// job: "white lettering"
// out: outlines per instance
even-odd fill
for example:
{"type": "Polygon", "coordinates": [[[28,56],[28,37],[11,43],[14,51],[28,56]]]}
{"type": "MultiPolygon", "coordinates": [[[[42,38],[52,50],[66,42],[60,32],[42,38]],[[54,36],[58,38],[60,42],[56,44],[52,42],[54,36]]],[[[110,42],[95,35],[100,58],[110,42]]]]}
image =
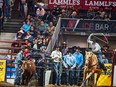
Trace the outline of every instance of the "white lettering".
{"type": "Polygon", "coordinates": [[[49,4],[53,4],[51,0],[49,0],[49,4]]]}
{"type": "Polygon", "coordinates": [[[53,4],[62,5],[66,4],[64,5],[79,5],[80,4],[80,0],[49,0],[49,4],[53,4]]]}
{"type": "MultiPolygon", "coordinates": [[[[94,0],[89,0],[91,1],[85,0],[85,6],[110,6],[111,5],[115,7],[116,5],[116,1],[112,2],[114,1],[102,1],[96,0],[98,1],[94,0]]],[[[82,0],[49,0],[49,4],[53,4],[62,5],[80,5],[80,1],[82,0]]]]}
{"type": "Polygon", "coordinates": [[[109,30],[109,25],[107,24],[95,24],[95,30],[109,30]]]}
{"type": "Polygon", "coordinates": [[[99,30],[99,24],[95,24],[95,30],[99,30]]]}
{"type": "Polygon", "coordinates": [[[107,3],[105,0],[104,6],[109,6],[110,3],[107,3]]]}
{"type": "Polygon", "coordinates": [[[93,2],[91,0],[89,4],[91,6],[93,6],[93,2]]]}
{"type": "Polygon", "coordinates": [[[109,30],[109,25],[107,24],[105,24],[105,29],[108,30],[109,30]]]}
{"type": "Polygon", "coordinates": [[[90,28],[93,29],[94,25],[94,23],[90,23],[90,28]]]}
{"type": "Polygon", "coordinates": [[[58,4],[56,0],[54,0],[53,4],[58,4]]]}
{"type": "Polygon", "coordinates": [[[104,2],[100,1],[100,6],[104,6],[104,2]]]}
{"type": "Polygon", "coordinates": [[[99,2],[95,1],[94,2],[94,6],[98,6],[99,4],[99,2]]]}
{"type": "Polygon", "coordinates": [[[95,1],[93,0],[89,1],[85,0],[85,6],[108,6],[113,5],[115,7],[116,6],[116,2],[108,1],[95,1]]]}
{"type": "Polygon", "coordinates": [[[71,0],[69,0],[68,3],[70,6],[71,4],[71,0]]]}
{"type": "Polygon", "coordinates": [[[99,29],[101,30],[104,30],[103,24],[102,23],[100,27],[99,25],[99,29]]]}
{"type": "Polygon", "coordinates": [[[86,2],[88,1],[85,1],[85,6],[89,6],[90,5],[86,2]]]}

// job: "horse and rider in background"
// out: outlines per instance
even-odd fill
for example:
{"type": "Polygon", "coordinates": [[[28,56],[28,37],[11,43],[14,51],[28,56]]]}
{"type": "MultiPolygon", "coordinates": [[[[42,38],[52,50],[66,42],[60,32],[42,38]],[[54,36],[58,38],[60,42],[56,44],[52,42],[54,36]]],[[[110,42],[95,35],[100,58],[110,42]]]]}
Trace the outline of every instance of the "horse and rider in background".
{"type": "Polygon", "coordinates": [[[39,62],[43,61],[42,56],[40,56],[39,51],[33,52],[33,50],[30,51],[30,53],[28,48],[22,48],[21,50],[17,55],[15,61],[16,75],[14,83],[16,85],[29,85],[29,82],[31,82],[31,80],[36,80],[34,79],[38,80],[38,78],[36,66],[38,62],[39,60],[39,62]],[[24,55],[25,52],[25,57],[24,55]],[[36,58],[34,57],[36,56],[36,58]],[[36,55],[35,54],[36,52],[36,55]]]}

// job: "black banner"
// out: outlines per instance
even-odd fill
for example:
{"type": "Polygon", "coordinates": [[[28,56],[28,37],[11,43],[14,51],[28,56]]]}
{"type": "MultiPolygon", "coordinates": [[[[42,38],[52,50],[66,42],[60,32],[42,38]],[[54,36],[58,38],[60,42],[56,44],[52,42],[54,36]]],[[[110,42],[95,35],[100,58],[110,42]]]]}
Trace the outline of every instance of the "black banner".
{"type": "Polygon", "coordinates": [[[61,19],[61,29],[65,29],[65,31],[72,31],[76,32],[75,31],[79,32],[83,32],[98,33],[116,33],[116,21],[111,20],[113,21],[98,20],[94,20],[82,19],[61,19]]]}

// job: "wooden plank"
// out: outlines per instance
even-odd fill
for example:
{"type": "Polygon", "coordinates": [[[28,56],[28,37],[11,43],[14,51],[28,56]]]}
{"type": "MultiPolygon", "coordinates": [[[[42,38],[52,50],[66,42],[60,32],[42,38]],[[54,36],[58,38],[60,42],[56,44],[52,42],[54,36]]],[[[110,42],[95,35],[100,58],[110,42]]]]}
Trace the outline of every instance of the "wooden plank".
{"type": "Polygon", "coordinates": [[[14,55],[17,55],[17,53],[12,53],[4,52],[0,52],[0,55],[12,55],[10,54],[14,55]]]}
{"type": "Polygon", "coordinates": [[[0,49],[21,49],[21,47],[16,47],[4,46],[0,46],[0,49]]]}
{"type": "Polygon", "coordinates": [[[15,41],[17,40],[12,41],[4,40],[0,40],[0,42],[5,43],[16,43],[14,42],[19,43],[24,43],[24,41],[15,41]]]}

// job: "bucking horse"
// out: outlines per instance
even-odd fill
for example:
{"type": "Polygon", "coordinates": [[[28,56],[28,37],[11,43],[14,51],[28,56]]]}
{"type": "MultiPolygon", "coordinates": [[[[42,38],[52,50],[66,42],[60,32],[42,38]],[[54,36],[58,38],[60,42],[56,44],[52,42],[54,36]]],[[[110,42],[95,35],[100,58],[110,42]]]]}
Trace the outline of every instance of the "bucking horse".
{"type": "Polygon", "coordinates": [[[35,64],[33,60],[24,60],[22,66],[22,72],[23,70],[22,75],[22,85],[28,85],[28,84],[30,81],[33,75],[35,75],[36,71],[36,69],[35,64]]]}
{"type": "MultiPolygon", "coordinates": [[[[99,63],[97,57],[92,51],[88,51],[88,53],[86,50],[85,54],[86,52],[85,59],[85,63],[84,70],[83,75],[84,73],[83,81],[80,87],[84,87],[85,84],[88,79],[88,83],[92,83],[90,79],[91,76],[95,73],[97,73],[96,82],[94,85],[95,87],[97,84],[97,82],[99,78],[102,71],[102,70],[99,65],[99,63]],[[88,72],[88,76],[87,74],[88,72]]],[[[93,86],[92,85],[92,87],[93,87],[93,86]]]]}

